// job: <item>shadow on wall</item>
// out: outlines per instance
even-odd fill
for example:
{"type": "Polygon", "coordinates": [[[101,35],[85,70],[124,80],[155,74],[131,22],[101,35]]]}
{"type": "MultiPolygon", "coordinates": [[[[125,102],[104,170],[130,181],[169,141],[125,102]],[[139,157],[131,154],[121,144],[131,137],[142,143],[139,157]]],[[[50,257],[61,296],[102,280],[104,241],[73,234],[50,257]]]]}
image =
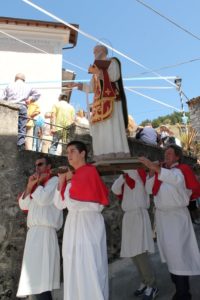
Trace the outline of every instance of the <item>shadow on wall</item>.
{"type": "MultiPolygon", "coordinates": [[[[18,194],[23,191],[27,181],[27,177],[34,172],[34,162],[40,154],[32,151],[26,151],[18,152],[16,145],[16,136],[8,135],[0,135],[0,177],[1,183],[0,206],[0,271],[0,299],[6,300],[9,299],[16,299],[16,293],[19,277],[26,234],[26,214],[19,209],[17,199],[18,194]]],[[[60,166],[66,163],[66,157],[52,157],[56,165],[60,166]]]]}

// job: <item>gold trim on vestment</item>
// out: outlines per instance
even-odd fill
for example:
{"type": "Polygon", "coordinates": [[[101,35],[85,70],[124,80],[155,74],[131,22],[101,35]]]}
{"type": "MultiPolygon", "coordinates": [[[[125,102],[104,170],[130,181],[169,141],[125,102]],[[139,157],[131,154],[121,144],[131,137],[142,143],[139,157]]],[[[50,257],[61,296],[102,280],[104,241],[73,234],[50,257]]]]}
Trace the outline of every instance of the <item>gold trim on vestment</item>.
{"type": "Polygon", "coordinates": [[[112,113],[114,108],[114,103],[115,97],[111,97],[107,98],[102,98],[94,101],[93,105],[92,106],[92,112],[91,123],[95,123],[104,121],[112,117],[112,113]]]}

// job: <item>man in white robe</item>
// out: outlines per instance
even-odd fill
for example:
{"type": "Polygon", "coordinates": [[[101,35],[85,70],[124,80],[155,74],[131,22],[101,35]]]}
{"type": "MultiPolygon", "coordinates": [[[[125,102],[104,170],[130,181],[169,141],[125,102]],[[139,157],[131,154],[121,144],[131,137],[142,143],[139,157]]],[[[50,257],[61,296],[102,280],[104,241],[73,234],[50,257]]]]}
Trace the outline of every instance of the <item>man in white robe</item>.
{"type": "Polygon", "coordinates": [[[176,292],[172,299],[175,300],[190,300],[191,296],[189,282],[189,276],[194,275],[200,275],[200,254],[190,215],[187,207],[189,203],[192,191],[186,187],[186,183],[187,183],[185,175],[179,167],[182,156],[182,151],[180,147],[176,145],[169,145],[165,151],[165,168],[164,168],[144,157],[139,159],[144,165],[150,169],[150,175],[146,185],[147,192],[150,194],[154,193],[154,200],[156,208],[156,221],[157,241],[162,262],[166,262],[171,276],[172,282],[175,284],[176,292]]]}
{"type": "MultiPolygon", "coordinates": [[[[90,85],[80,83],[77,85],[79,90],[91,93],[92,91],[94,94],[94,99],[92,107],[92,114],[90,118],[90,122],[94,157],[96,160],[121,157],[128,157],[130,156],[128,143],[126,134],[126,130],[128,126],[128,117],[126,99],[123,87],[120,61],[116,58],[110,58],[110,64],[107,70],[102,70],[100,65],[98,68],[95,64],[89,68],[89,72],[93,74],[93,76],[90,85]],[[103,105],[105,98],[108,103],[110,101],[109,105],[105,109],[102,109],[103,105]],[[107,72],[108,77],[103,77],[103,72],[107,72]],[[98,100],[99,102],[99,106],[95,108],[98,100]],[[94,121],[97,114],[99,119],[94,121]],[[112,110],[109,115],[108,114],[108,110],[112,110]],[[109,97],[114,99],[110,100],[109,101],[109,97]],[[114,109],[110,109],[112,105],[114,109]]],[[[94,49],[94,56],[96,61],[108,61],[107,55],[108,51],[106,47],[98,44],[94,49]]]]}
{"type": "Polygon", "coordinates": [[[148,255],[150,253],[154,253],[154,244],[152,236],[152,230],[148,210],[150,202],[144,186],[146,178],[146,174],[144,170],[138,169],[140,170],[126,170],[123,175],[116,179],[111,188],[114,194],[115,194],[122,199],[122,209],[124,213],[122,224],[122,233],[121,250],[120,257],[131,257],[137,268],[141,281],[140,287],[134,292],[135,296],[143,296],[143,300],[150,300],[155,298],[158,294],[158,289],[154,287],[155,283],[155,277],[148,255]]]}
{"type": "Polygon", "coordinates": [[[17,293],[17,297],[24,297],[29,296],[29,300],[52,300],[51,291],[60,287],[60,256],[57,236],[56,231],[61,228],[63,221],[62,212],[55,207],[53,201],[53,197],[58,180],[56,176],[50,177],[50,170],[51,166],[49,158],[45,157],[36,160],[35,166],[36,168],[36,173],[30,176],[28,182],[25,192],[22,195],[19,200],[19,205],[22,210],[28,210],[27,223],[28,229],[25,246],[22,264],[21,274],[17,293]]]}
{"type": "Polygon", "coordinates": [[[106,236],[104,220],[101,213],[103,209],[104,205],[108,205],[108,194],[107,189],[101,180],[94,166],[86,164],[87,151],[86,147],[82,142],[76,141],[71,141],[67,147],[67,157],[70,165],[74,168],[74,172],[69,171],[63,174],[59,174],[59,183],[54,198],[54,202],[57,208],[61,210],[68,208],[68,213],[65,224],[62,248],[64,276],[64,300],[108,300],[108,264],[107,257],[106,236]]]}

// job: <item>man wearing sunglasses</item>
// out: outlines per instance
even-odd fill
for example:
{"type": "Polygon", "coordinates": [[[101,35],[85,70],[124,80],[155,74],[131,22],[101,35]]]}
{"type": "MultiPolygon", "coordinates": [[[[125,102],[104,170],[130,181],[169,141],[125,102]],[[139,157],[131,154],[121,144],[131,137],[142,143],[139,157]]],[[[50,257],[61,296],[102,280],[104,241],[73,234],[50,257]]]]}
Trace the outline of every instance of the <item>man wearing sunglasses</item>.
{"type": "Polygon", "coordinates": [[[19,205],[22,210],[28,211],[27,220],[28,229],[24,252],[20,279],[17,293],[17,297],[24,297],[29,296],[28,300],[52,300],[51,291],[60,287],[60,256],[56,231],[61,228],[63,221],[62,212],[55,207],[53,203],[53,196],[59,179],[55,176],[51,176],[51,160],[47,157],[41,157],[36,160],[35,165],[36,172],[30,176],[25,190],[19,200],[19,205]]]}

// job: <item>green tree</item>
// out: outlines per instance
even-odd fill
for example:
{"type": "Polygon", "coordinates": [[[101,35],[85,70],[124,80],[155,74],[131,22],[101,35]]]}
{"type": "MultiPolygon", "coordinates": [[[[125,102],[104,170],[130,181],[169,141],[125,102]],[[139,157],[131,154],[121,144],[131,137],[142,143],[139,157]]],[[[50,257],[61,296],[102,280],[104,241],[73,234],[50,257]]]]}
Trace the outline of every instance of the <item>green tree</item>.
{"type": "MultiPolygon", "coordinates": [[[[183,113],[181,112],[172,112],[174,113],[163,116],[159,116],[158,118],[151,120],[147,119],[141,122],[140,126],[145,126],[147,122],[148,123],[152,123],[152,126],[156,128],[163,124],[169,124],[174,125],[178,123],[182,124],[182,119],[183,113]]],[[[189,121],[189,112],[185,113],[188,118],[188,123],[189,121]]]]}
{"type": "Polygon", "coordinates": [[[143,121],[142,122],[140,125],[140,126],[144,126],[148,123],[149,123],[153,122],[149,119],[146,119],[143,121]]]}

